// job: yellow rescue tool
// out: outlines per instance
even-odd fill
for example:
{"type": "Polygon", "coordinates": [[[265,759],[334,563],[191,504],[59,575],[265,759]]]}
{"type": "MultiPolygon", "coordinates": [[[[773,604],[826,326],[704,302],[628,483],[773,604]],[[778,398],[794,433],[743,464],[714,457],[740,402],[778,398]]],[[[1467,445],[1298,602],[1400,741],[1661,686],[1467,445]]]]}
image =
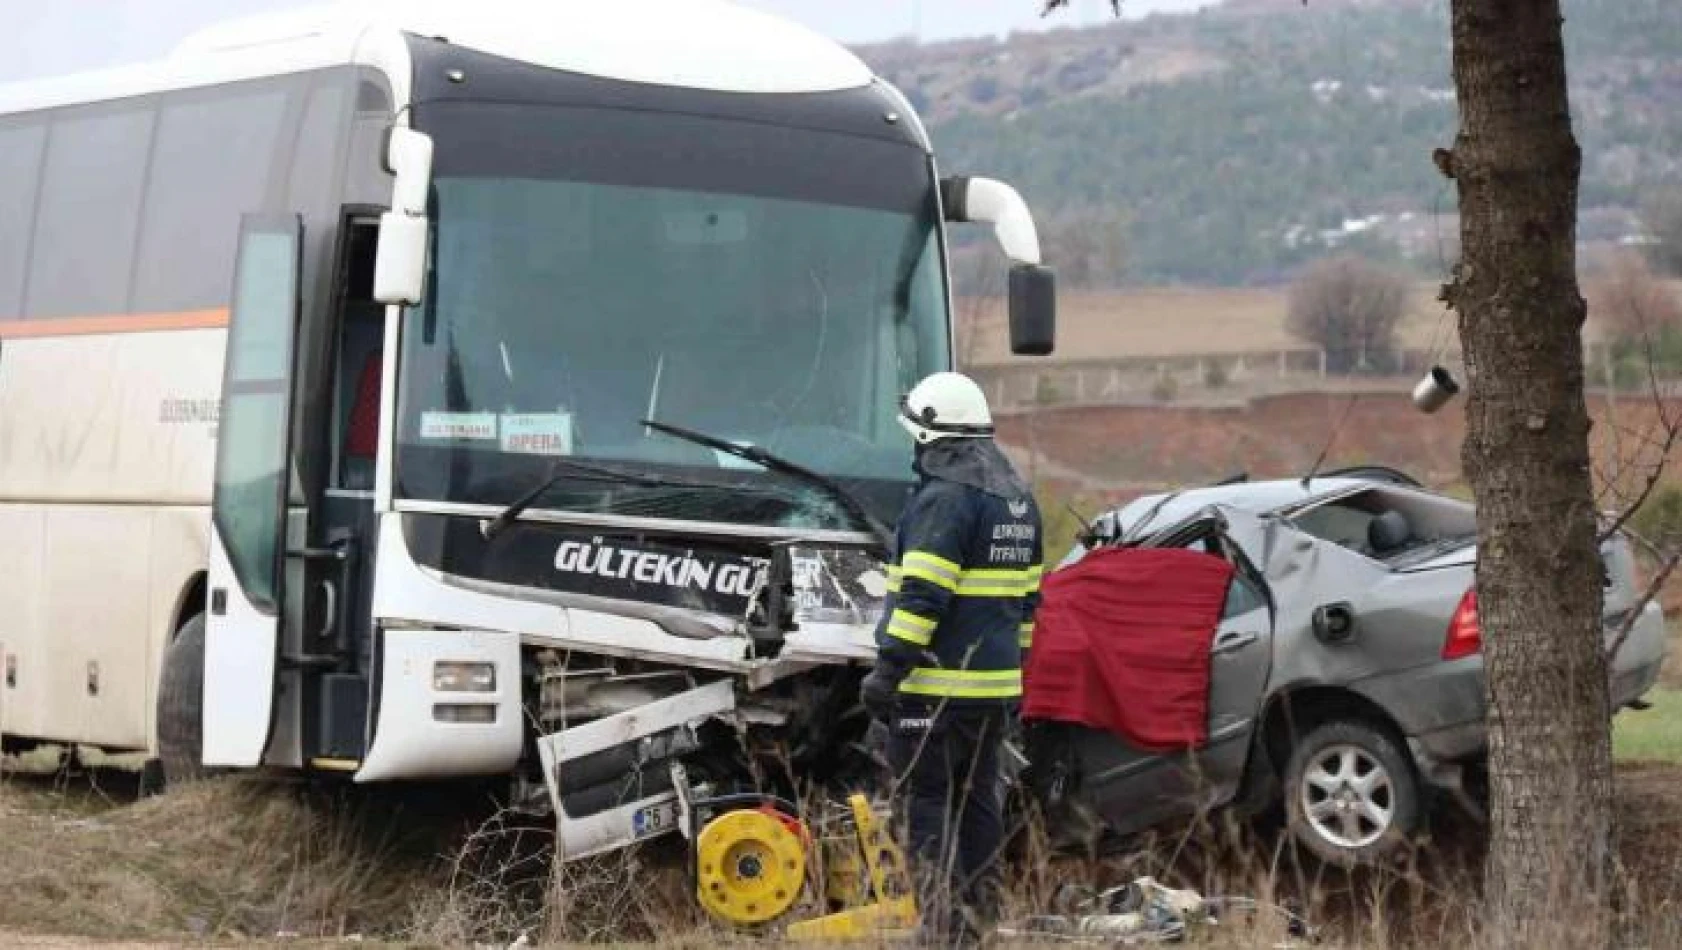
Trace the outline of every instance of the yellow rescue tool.
{"type": "MultiPolygon", "coordinates": [[[[737,928],[761,927],[787,914],[806,892],[815,843],[804,822],[770,807],[735,809],[710,820],[695,838],[695,878],[699,902],[715,919],[737,928]]],[[[849,796],[849,833],[823,840],[821,894],[832,913],[788,924],[785,936],[794,941],[820,941],[877,939],[908,934],[917,927],[918,914],[904,855],[862,793],[849,796]]]]}

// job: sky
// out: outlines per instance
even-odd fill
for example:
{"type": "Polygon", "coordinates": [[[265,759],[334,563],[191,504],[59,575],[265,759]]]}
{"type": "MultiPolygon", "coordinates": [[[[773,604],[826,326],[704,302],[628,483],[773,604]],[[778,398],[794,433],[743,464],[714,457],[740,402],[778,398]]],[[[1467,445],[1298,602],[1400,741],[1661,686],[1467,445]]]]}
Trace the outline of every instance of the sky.
{"type": "MultiPolygon", "coordinates": [[[[0,0],[0,8],[8,8],[7,30],[0,34],[0,81],[20,80],[141,61],[165,54],[178,39],[199,28],[231,17],[303,5],[299,0],[0,0]]],[[[1042,19],[1039,0],[739,0],[744,3],[792,18],[848,44],[911,35],[930,40],[1101,22],[1110,16],[1108,0],[1072,0],[1070,10],[1042,19]]],[[[1128,17],[1191,10],[1208,4],[1211,0],[1124,0],[1123,11],[1128,17]]]]}

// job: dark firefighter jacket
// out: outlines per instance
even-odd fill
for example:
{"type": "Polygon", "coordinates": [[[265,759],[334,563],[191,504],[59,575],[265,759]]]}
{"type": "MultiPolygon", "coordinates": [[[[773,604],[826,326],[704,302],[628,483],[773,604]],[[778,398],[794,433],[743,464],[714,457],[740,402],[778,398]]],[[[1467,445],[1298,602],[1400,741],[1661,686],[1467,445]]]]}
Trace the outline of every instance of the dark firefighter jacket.
{"type": "Polygon", "coordinates": [[[1030,644],[1033,614],[1038,602],[1043,555],[1039,511],[1030,491],[990,440],[956,440],[935,444],[919,452],[918,472],[924,476],[898,523],[895,555],[889,567],[889,595],[876,636],[880,661],[900,674],[899,697],[934,704],[1019,703],[1024,652],[1030,644]]]}

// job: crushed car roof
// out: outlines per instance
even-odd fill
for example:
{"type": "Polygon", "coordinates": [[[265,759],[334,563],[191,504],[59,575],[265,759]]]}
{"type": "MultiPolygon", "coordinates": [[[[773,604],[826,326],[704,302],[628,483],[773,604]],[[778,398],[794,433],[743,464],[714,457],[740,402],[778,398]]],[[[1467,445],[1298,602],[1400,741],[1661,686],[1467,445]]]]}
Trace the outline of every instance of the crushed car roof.
{"type": "Polygon", "coordinates": [[[1232,483],[1188,489],[1178,492],[1163,492],[1142,496],[1115,510],[1120,516],[1121,524],[1126,528],[1162,502],[1151,521],[1154,527],[1166,527],[1212,505],[1260,514],[1305,501],[1374,485],[1374,480],[1330,476],[1313,478],[1305,487],[1300,478],[1232,483]]]}

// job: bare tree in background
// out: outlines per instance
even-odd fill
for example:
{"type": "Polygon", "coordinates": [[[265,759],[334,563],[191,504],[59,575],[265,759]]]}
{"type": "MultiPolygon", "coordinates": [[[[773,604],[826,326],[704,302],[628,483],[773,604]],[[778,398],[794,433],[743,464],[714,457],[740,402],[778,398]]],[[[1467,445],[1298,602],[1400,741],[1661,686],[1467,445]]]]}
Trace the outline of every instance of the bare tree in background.
{"type": "Polygon", "coordinates": [[[1112,211],[1099,209],[1090,211],[1066,212],[1052,217],[1042,228],[1041,238],[1047,260],[1056,262],[1059,284],[1067,288],[1091,290],[1117,286],[1124,277],[1127,239],[1125,218],[1112,211]]]}
{"type": "MultiPolygon", "coordinates": [[[[1576,275],[1576,236],[1581,154],[1572,125],[1560,0],[1450,0],[1453,77],[1461,126],[1451,149],[1438,149],[1431,156],[1441,173],[1457,182],[1462,254],[1441,297],[1456,313],[1469,384],[1462,461],[1477,504],[1479,528],[1476,581],[1485,655],[1492,818],[1485,876],[1485,940],[1500,946],[1605,948],[1612,942],[1613,790],[1598,523],[1591,472],[1582,339],[1586,308],[1576,275]]],[[[1068,0],[1044,0],[1047,11],[1068,0]]]]}
{"type": "Polygon", "coordinates": [[[1613,256],[1604,267],[1584,281],[1589,320],[1599,326],[1607,339],[1622,343],[1637,344],[1682,327],[1682,307],[1673,291],[1657,278],[1641,255],[1623,251],[1613,256]]]}
{"type": "Polygon", "coordinates": [[[1321,347],[1326,353],[1328,370],[1335,373],[1388,371],[1393,367],[1396,328],[1406,308],[1407,284],[1398,274],[1355,256],[1338,256],[1312,264],[1291,287],[1288,300],[1287,327],[1293,335],[1321,347]]]}

